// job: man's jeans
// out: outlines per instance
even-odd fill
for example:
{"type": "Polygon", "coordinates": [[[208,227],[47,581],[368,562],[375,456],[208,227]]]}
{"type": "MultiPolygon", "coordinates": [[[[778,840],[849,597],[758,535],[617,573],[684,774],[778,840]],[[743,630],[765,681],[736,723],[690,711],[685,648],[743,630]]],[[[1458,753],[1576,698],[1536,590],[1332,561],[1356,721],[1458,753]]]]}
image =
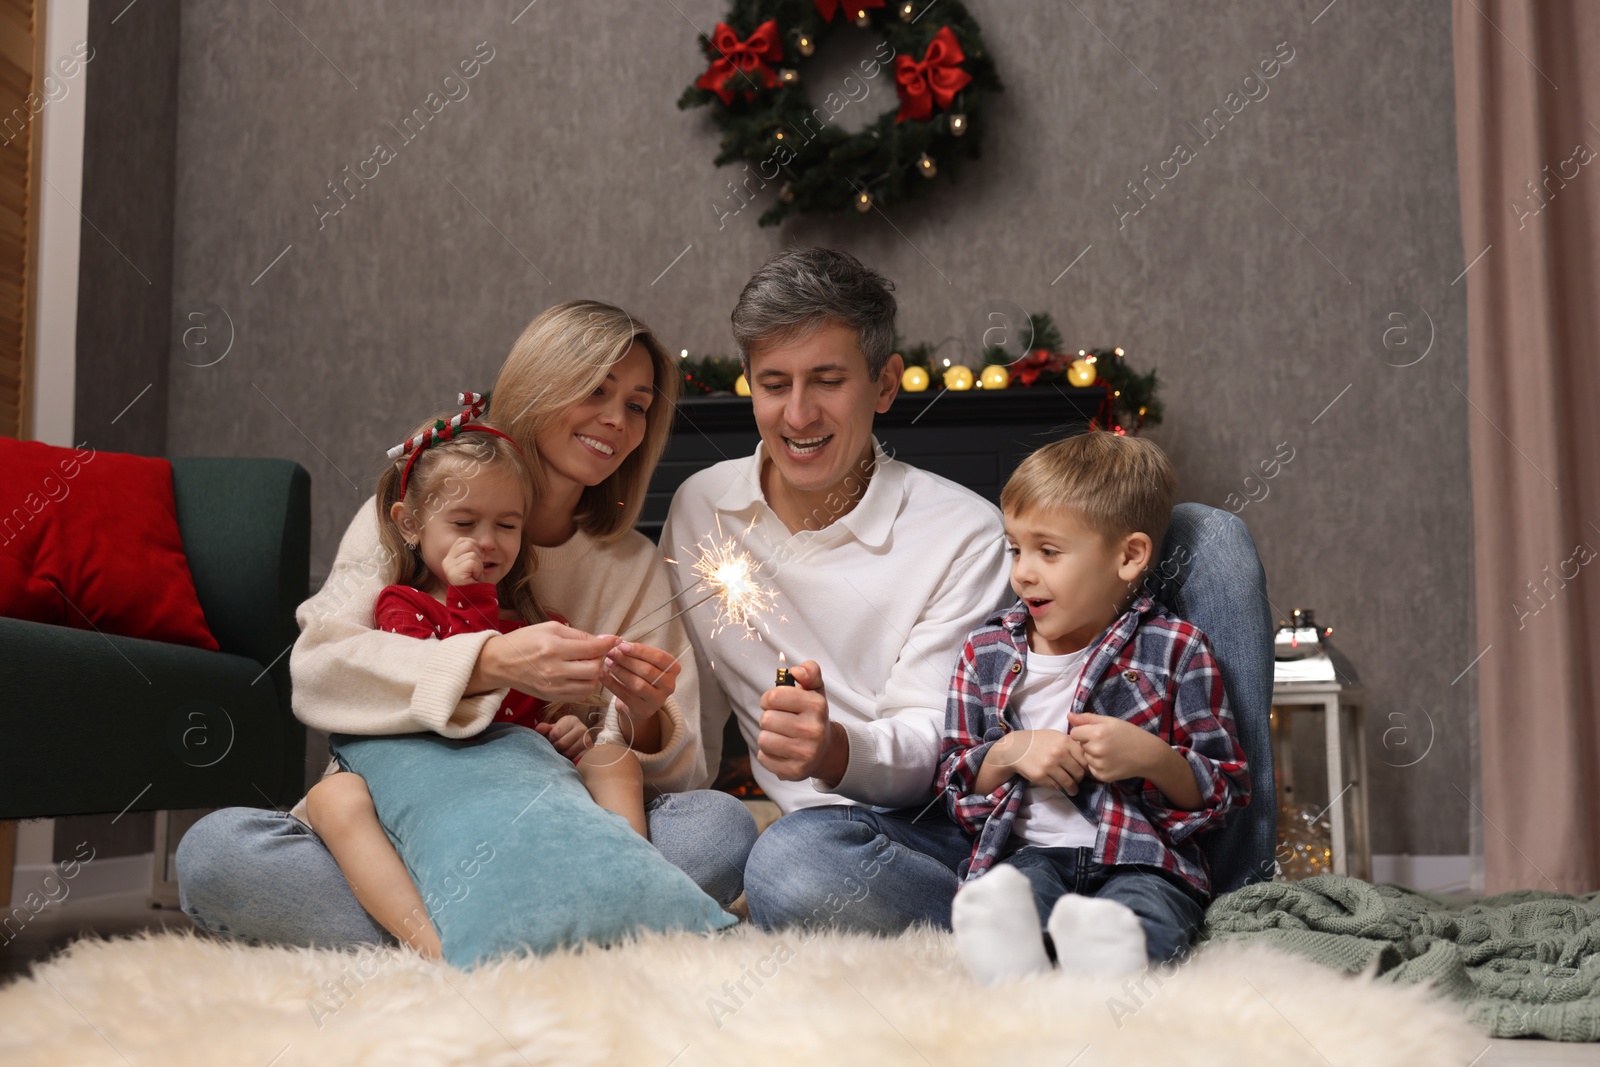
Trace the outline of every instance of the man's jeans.
{"type": "MultiPolygon", "coordinates": [[[[858,806],[832,806],[798,810],[779,819],[762,834],[751,854],[744,876],[752,920],[765,928],[814,924],[892,935],[919,921],[947,928],[958,880],[954,871],[973,844],[946,816],[942,798],[924,811],[883,812],[858,806]]],[[[1271,699],[1273,626],[1263,571],[1247,528],[1234,514],[1187,502],[1174,507],[1161,562],[1152,575],[1151,592],[1168,607],[1206,633],[1219,665],[1242,743],[1250,758],[1254,802],[1248,811],[1234,814],[1223,829],[1207,832],[1204,845],[1217,895],[1271,876],[1276,814],[1268,723],[1271,699]]]]}
{"type": "Polygon", "coordinates": [[[777,820],[757,839],[744,872],[751,921],[764,929],[825,926],[891,936],[918,922],[948,929],[958,880],[954,869],[972,852],[972,841],[948,818],[941,799],[922,809],[881,810],[855,805],[834,805],[797,810],[777,820]]]}
{"type": "MultiPolygon", "coordinates": [[[[1025,874],[1032,888],[1042,929],[1058,899],[1069,893],[1115,901],[1135,912],[1145,933],[1147,961],[1153,965],[1184,958],[1204,916],[1204,909],[1191,894],[1155,871],[1129,866],[1105,866],[1093,861],[1093,847],[1047,847],[1023,846],[1001,860],[1025,874]]],[[[1063,970],[1072,970],[1071,946],[1053,946],[1063,970]]]]}
{"type": "MultiPolygon", "coordinates": [[[[398,944],[357,901],[331,854],[311,828],[286,812],[238,807],[219,810],[201,819],[184,835],[175,855],[182,908],[199,927],[225,937],[287,945],[343,948],[375,943],[398,944]]],[[[662,795],[645,806],[652,844],[724,908],[743,891],[743,868],[756,835],[755,821],[741,801],[727,794],[705,790],[662,795]]]]}

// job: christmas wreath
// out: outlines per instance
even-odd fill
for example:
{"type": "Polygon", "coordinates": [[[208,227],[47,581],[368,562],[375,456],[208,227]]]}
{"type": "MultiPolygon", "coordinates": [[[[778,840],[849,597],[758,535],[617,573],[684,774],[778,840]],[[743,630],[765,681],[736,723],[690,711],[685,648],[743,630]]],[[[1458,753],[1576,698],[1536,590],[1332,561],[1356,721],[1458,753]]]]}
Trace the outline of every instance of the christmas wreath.
{"type": "Polygon", "coordinates": [[[743,208],[747,196],[778,182],[777,201],[758,218],[761,225],[774,225],[790,214],[836,211],[850,205],[862,213],[920,196],[940,172],[955,180],[965,159],[979,157],[985,96],[1002,88],[975,21],[956,0],[735,0],[725,21],[699,40],[709,65],[677,102],[682,109],[710,104],[723,136],[716,166],[743,161],[749,174],[734,189],[737,207],[717,208],[720,221],[743,208]],[[804,87],[800,62],[822,48],[834,31],[851,32],[875,29],[885,39],[872,58],[859,63],[859,80],[853,72],[814,103],[804,87]],[[856,134],[847,133],[831,120],[854,102],[865,99],[880,76],[893,82],[899,103],[856,134]]]}

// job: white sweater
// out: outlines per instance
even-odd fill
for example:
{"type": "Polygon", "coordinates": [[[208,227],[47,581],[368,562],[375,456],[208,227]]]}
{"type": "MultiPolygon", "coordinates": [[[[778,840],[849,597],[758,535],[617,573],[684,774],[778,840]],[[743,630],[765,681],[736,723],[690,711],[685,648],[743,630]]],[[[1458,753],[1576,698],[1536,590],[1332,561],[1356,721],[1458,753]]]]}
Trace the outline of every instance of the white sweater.
{"type": "Polygon", "coordinates": [[[691,476],[676,493],[663,531],[662,550],[681,564],[672,570],[674,583],[688,584],[697,540],[718,530],[741,544],[761,567],[758,575],[777,595],[778,611],[761,621],[762,641],[751,640],[733,626],[712,637],[714,600],[687,614],[703,679],[701,731],[710,768],[718,767],[723,726],[732,709],[751,752],[753,778],[783,810],[852,802],[896,807],[927,803],[932,792],[949,682],[967,634],[996,609],[1012,603],[1001,516],[992,504],[959,484],[888,457],[874,441],[878,465],[857,507],[828,524],[825,517],[793,536],[766,502],[760,487],[761,445],[751,457],[725,461],[691,476]],[[794,665],[811,658],[820,665],[832,720],[842,724],[850,743],[848,769],[832,793],[817,782],[781,782],[755,759],[762,693],[773,687],[779,651],[794,665]]]}
{"type": "MultiPolygon", "coordinates": [[[[296,611],[301,633],[290,656],[294,712],[303,723],[328,732],[379,735],[432,731],[450,738],[472,737],[490,724],[509,690],[501,689],[471,697],[462,696],[482,647],[495,631],[456,635],[441,641],[424,641],[375,629],[374,608],[386,580],[373,500],[367,500],[346,530],[326,584],[296,611]]],[[[654,545],[633,530],[606,544],[581,531],[559,546],[537,548],[536,594],[541,606],[589,633],[631,637],[672,614],[670,605],[633,625],[633,619],[668,601],[673,594],[667,571],[654,545]]],[[[693,657],[685,654],[674,697],[666,702],[661,751],[639,755],[648,792],[673,792],[695,788],[707,774],[699,735],[698,684],[693,657]]],[[[676,654],[690,647],[680,619],[650,634],[644,642],[676,654]]],[[[306,821],[303,799],[291,813],[306,821]]]]}

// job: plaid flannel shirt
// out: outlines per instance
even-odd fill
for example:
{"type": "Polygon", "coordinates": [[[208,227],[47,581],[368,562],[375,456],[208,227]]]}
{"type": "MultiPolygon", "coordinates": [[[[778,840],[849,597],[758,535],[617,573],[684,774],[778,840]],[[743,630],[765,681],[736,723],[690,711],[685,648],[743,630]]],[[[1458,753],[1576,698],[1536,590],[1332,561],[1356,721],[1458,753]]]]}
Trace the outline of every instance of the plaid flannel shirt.
{"type": "MultiPolygon", "coordinates": [[[[1073,801],[1098,828],[1093,859],[1104,865],[1138,865],[1171,871],[1194,888],[1202,900],[1211,897],[1209,867],[1194,834],[1222,822],[1229,810],[1248,804],[1251,784],[1220,674],[1203,632],[1143,594],[1094,642],[1069,710],[1118,717],[1157,734],[1188,761],[1203,799],[1196,811],[1178,809],[1146,778],[1100,783],[1087,775],[1073,801]]],[[[1028,782],[1016,774],[987,796],[973,790],[989,747],[1018,725],[1008,699],[1026,664],[1028,614],[1023,602],[996,613],[968,638],[951,680],[936,784],[955,822],[976,838],[972,854],[958,873],[967,881],[987,872],[1001,857],[1028,782]]]]}

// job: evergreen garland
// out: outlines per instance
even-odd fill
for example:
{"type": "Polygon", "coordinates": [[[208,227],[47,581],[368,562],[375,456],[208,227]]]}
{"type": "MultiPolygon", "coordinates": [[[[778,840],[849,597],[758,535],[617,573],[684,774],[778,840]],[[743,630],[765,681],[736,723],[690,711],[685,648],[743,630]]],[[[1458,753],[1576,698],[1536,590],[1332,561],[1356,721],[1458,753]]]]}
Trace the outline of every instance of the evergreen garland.
{"type": "MultiPolygon", "coordinates": [[[[1107,388],[1107,395],[1095,417],[1094,426],[1115,432],[1136,433],[1146,424],[1158,424],[1163,420],[1164,406],[1157,395],[1159,383],[1154,369],[1140,375],[1127,365],[1121,348],[1084,349],[1079,356],[1066,351],[1063,335],[1048,314],[1030,315],[1033,344],[1027,356],[1017,360],[1004,350],[994,346],[984,350],[984,365],[1005,365],[1010,373],[1009,389],[1048,385],[1064,389],[1074,388],[1067,377],[1070,366],[1081,358],[1096,370],[1095,384],[1107,388]]],[[[707,355],[680,359],[686,395],[732,395],[744,368],[737,357],[707,355]]],[[[936,345],[926,342],[912,343],[896,332],[893,351],[900,354],[906,368],[919,367],[929,372],[931,390],[943,389],[944,365],[935,366],[936,345]]]]}
{"type": "Polygon", "coordinates": [[[744,373],[739,358],[716,355],[708,355],[700,357],[686,357],[679,360],[684,380],[684,395],[733,394],[736,380],[744,373]]]}

